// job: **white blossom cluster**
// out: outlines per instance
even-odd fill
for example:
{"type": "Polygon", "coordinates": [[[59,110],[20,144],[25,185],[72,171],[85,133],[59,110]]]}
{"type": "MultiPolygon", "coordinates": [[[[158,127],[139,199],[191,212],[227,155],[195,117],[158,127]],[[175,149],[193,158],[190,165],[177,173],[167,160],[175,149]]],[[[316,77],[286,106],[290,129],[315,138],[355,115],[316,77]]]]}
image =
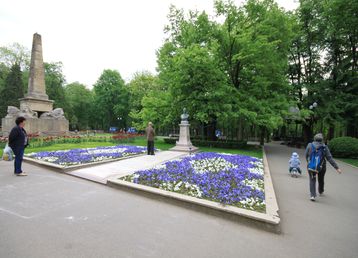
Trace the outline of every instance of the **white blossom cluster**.
{"type": "Polygon", "coordinates": [[[196,173],[202,174],[208,172],[217,172],[234,168],[237,168],[238,166],[231,163],[220,157],[216,158],[195,160],[190,161],[192,167],[196,173]]]}
{"type": "Polygon", "coordinates": [[[95,149],[89,148],[87,152],[88,153],[82,153],[82,155],[92,154],[90,155],[96,154],[113,153],[121,153],[126,151],[128,149],[126,148],[117,148],[113,149],[115,148],[107,149],[95,149]]]}
{"type": "Polygon", "coordinates": [[[184,182],[181,181],[177,182],[169,182],[160,184],[159,188],[163,190],[166,190],[176,192],[180,192],[184,190],[186,195],[190,195],[189,196],[201,198],[202,197],[202,193],[200,189],[197,185],[191,184],[187,182],[184,182]]]}
{"type": "Polygon", "coordinates": [[[263,180],[259,179],[255,179],[249,180],[246,178],[243,182],[245,185],[249,186],[254,189],[257,190],[265,191],[264,190],[264,184],[263,180]]]}
{"type": "Polygon", "coordinates": [[[252,174],[253,173],[261,175],[264,175],[264,166],[262,161],[260,160],[261,161],[251,162],[251,164],[252,164],[256,167],[252,168],[249,168],[249,170],[252,174]]]}
{"type": "Polygon", "coordinates": [[[244,208],[248,209],[255,210],[255,206],[257,208],[265,208],[265,201],[261,201],[260,199],[251,197],[244,200],[240,201],[240,203],[243,207],[244,208]]]}
{"type": "Polygon", "coordinates": [[[54,157],[48,156],[50,157],[45,157],[42,159],[41,160],[48,162],[52,162],[50,163],[57,161],[58,159],[58,157],[54,157]]]}

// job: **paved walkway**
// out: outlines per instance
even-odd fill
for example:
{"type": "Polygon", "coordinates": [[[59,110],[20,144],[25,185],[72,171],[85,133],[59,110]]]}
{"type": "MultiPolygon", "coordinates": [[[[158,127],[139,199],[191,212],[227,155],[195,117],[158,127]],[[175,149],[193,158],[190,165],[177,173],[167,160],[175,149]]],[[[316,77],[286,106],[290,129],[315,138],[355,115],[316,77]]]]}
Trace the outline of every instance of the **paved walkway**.
{"type": "Polygon", "coordinates": [[[139,170],[147,169],[153,167],[166,161],[180,157],[185,155],[185,153],[169,151],[161,151],[155,153],[157,154],[153,156],[149,155],[145,155],[141,156],[113,162],[106,163],[102,165],[98,165],[67,172],[67,174],[73,175],[93,181],[105,184],[110,177],[118,176],[118,177],[127,175],[139,170]]]}
{"type": "Polygon", "coordinates": [[[327,196],[313,203],[308,200],[308,180],[306,176],[295,180],[287,175],[287,162],[291,152],[295,150],[284,146],[271,144],[266,147],[280,208],[282,227],[282,234],[278,235],[206,214],[105,186],[28,164],[23,166],[30,176],[18,178],[12,175],[12,163],[0,161],[0,257],[8,258],[77,257],[156,257],[212,258],[265,257],[350,258],[357,257],[358,249],[358,228],[357,223],[358,205],[357,198],[358,170],[340,163],[343,171],[343,175],[337,175],[330,168],[327,173],[327,196]]]}

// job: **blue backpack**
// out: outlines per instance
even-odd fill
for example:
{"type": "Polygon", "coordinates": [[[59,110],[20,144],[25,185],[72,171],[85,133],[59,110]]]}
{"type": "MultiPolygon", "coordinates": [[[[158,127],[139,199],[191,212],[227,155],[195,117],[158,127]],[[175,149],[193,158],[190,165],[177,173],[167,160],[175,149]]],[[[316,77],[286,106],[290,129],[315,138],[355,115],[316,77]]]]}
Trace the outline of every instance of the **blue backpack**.
{"type": "Polygon", "coordinates": [[[308,165],[308,170],[311,172],[318,173],[321,171],[325,153],[325,145],[321,146],[317,148],[312,144],[311,145],[311,151],[309,156],[308,165]]]}

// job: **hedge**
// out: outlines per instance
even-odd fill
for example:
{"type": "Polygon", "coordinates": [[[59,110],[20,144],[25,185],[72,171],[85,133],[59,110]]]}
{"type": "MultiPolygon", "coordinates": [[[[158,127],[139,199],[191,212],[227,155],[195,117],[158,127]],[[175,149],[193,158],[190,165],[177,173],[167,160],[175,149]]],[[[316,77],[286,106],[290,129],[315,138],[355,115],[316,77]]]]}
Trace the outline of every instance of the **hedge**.
{"type": "Polygon", "coordinates": [[[328,146],[331,152],[334,157],[343,158],[358,158],[358,138],[348,137],[339,137],[333,139],[329,142],[328,146]]]}
{"type": "MultiPolygon", "coordinates": [[[[211,141],[205,140],[191,139],[191,141],[194,146],[203,147],[225,148],[228,149],[242,149],[247,147],[247,142],[245,141],[211,141]]],[[[168,144],[175,144],[178,139],[176,138],[164,138],[164,142],[168,144]]]]}

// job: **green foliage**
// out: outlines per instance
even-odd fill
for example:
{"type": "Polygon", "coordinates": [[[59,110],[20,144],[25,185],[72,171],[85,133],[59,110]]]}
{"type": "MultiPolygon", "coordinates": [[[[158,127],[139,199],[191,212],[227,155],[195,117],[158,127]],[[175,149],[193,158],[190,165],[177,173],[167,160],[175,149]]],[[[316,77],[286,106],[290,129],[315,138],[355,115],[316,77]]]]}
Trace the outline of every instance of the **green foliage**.
{"type": "Polygon", "coordinates": [[[18,43],[14,43],[8,46],[4,46],[0,47],[0,63],[8,67],[11,67],[16,64],[19,65],[22,70],[25,70],[29,68],[30,62],[30,52],[27,48],[23,46],[18,43]]]}
{"type": "Polygon", "coordinates": [[[19,99],[24,97],[22,79],[22,73],[18,64],[14,64],[11,68],[9,73],[6,78],[4,85],[4,87],[0,93],[0,117],[4,117],[7,113],[7,108],[8,106],[12,106],[19,107],[19,99]]]}
{"type": "Polygon", "coordinates": [[[132,124],[139,129],[143,129],[148,121],[145,117],[141,116],[144,115],[139,112],[143,109],[142,100],[149,95],[158,88],[158,80],[157,76],[155,76],[148,72],[135,73],[132,79],[128,84],[128,88],[130,95],[130,116],[132,124]]]}
{"type": "Polygon", "coordinates": [[[68,105],[68,109],[67,112],[70,124],[72,129],[83,130],[89,128],[91,123],[91,115],[94,111],[94,105],[93,107],[94,97],[92,91],[88,90],[85,85],[75,82],[65,86],[65,95],[66,101],[68,105]]]}
{"type": "Polygon", "coordinates": [[[129,103],[129,93],[127,88],[123,80],[118,72],[114,70],[104,70],[102,74],[94,86],[94,90],[95,96],[94,95],[95,102],[96,116],[98,121],[97,128],[106,129],[110,126],[118,126],[122,128],[127,127],[128,118],[129,110],[130,110],[129,103]]]}
{"type": "Polygon", "coordinates": [[[334,157],[345,158],[353,158],[357,159],[358,157],[358,138],[348,137],[339,137],[333,139],[329,142],[328,146],[331,152],[334,157]]]}
{"type": "Polygon", "coordinates": [[[292,95],[300,109],[305,110],[314,102],[318,102],[318,107],[315,111],[314,119],[308,118],[304,122],[306,140],[311,139],[314,123],[320,124],[320,131],[328,131],[328,139],[332,138],[337,124],[342,124],[346,126],[348,135],[358,136],[358,101],[357,94],[358,90],[357,77],[357,59],[356,50],[358,37],[357,28],[358,19],[356,15],[352,15],[358,8],[356,1],[334,0],[330,1],[316,0],[302,0],[295,15],[292,15],[292,23],[296,32],[290,53],[290,64],[289,75],[293,88],[292,95]]]}
{"type": "Polygon", "coordinates": [[[50,99],[55,101],[54,102],[54,106],[55,108],[59,107],[63,108],[66,113],[67,110],[67,105],[65,97],[65,91],[64,86],[65,82],[65,78],[63,74],[62,69],[63,64],[60,62],[56,62],[54,63],[44,63],[45,72],[45,76],[46,92],[50,99]]]}
{"type": "MultiPolygon", "coordinates": [[[[195,139],[191,139],[191,141],[195,146],[202,147],[222,148],[229,149],[244,149],[248,147],[247,142],[245,141],[237,142],[239,141],[212,141],[195,139]]],[[[176,138],[163,138],[164,142],[168,144],[172,144],[174,145],[178,139],[176,138]]]]}

